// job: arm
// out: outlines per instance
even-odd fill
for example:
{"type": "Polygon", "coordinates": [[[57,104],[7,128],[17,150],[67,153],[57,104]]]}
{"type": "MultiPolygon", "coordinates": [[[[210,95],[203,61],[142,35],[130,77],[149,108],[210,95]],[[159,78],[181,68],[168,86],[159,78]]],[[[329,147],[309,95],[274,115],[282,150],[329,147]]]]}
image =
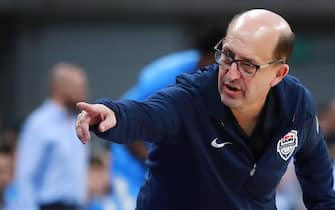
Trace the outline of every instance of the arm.
{"type": "Polygon", "coordinates": [[[156,94],[143,103],[134,101],[124,100],[117,102],[109,100],[100,100],[98,104],[92,105],[84,103],[79,103],[78,107],[84,111],[78,116],[76,128],[78,136],[85,144],[89,138],[89,127],[94,125],[98,126],[96,134],[100,137],[105,139],[112,140],[119,143],[131,143],[138,139],[145,139],[149,141],[161,142],[169,139],[176,139],[182,120],[182,112],[180,107],[183,106],[191,107],[190,100],[186,91],[179,86],[172,86],[159,93],[156,94]]]}
{"type": "Polygon", "coordinates": [[[306,122],[305,121],[304,131],[306,140],[302,148],[296,156],[295,164],[296,168],[296,172],[300,183],[302,188],[303,194],[304,202],[307,208],[315,210],[328,209],[328,210],[335,209],[335,195],[333,189],[333,182],[332,167],[331,162],[324,139],[320,131],[316,118],[313,118],[306,122]]]}
{"type": "Polygon", "coordinates": [[[178,93],[173,97],[174,93],[179,91],[174,91],[175,87],[170,87],[159,93],[154,95],[144,102],[139,102],[127,100],[118,102],[114,102],[110,100],[101,100],[99,102],[105,105],[114,111],[118,120],[118,122],[115,129],[111,129],[106,132],[95,132],[99,137],[119,143],[132,143],[136,140],[140,139],[144,139],[149,142],[162,142],[168,139],[176,139],[182,119],[178,104],[184,98],[178,93]]]}

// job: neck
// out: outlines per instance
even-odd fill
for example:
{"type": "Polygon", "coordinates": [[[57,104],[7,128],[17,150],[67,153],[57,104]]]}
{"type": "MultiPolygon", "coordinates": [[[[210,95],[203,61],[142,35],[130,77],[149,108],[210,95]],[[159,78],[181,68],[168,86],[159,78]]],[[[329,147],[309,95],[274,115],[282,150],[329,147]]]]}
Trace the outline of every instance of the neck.
{"type": "Polygon", "coordinates": [[[65,108],[64,101],[61,99],[63,98],[56,95],[52,95],[51,100],[60,106],[64,108],[65,108]]]}
{"type": "Polygon", "coordinates": [[[238,123],[247,135],[247,136],[251,136],[252,133],[259,119],[260,115],[265,103],[265,102],[266,97],[261,103],[254,104],[247,107],[233,108],[231,108],[231,110],[234,116],[238,123]]]}
{"type": "Polygon", "coordinates": [[[62,97],[59,97],[55,95],[54,94],[51,98],[52,101],[58,105],[67,112],[69,112],[69,110],[65,103],[65,102],[62,97]]]}

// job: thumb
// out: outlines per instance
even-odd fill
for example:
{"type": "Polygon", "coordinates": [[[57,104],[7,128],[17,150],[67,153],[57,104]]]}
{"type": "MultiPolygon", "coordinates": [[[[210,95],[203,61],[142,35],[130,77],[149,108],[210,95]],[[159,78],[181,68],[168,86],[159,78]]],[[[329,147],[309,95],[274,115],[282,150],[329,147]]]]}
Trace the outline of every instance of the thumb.
{"type": "Polygon", "coordinates": [[[111,112],[111,113],[107,115],[107,117],[100,122],[99,126],[99,130],[100,132],[104,132],[116,126],[116,118],[114,112],[111,112]]]}

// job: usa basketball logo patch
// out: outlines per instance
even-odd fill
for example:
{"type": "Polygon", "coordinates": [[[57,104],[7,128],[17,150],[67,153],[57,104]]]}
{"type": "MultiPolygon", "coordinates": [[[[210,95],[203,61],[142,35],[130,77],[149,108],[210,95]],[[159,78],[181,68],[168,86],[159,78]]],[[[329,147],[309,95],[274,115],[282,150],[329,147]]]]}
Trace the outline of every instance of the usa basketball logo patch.
{"type": "Polygon", "coordinates": [[[283,137],[278,141],[277,146],[277,151],[281,157],[281,158],[285,160],[285,161],[289,159],[289,158],[293,153],[295,149],[298,145],[298,137],[297,132],[296,130],[292,130],[289,132],[283,137]]]}

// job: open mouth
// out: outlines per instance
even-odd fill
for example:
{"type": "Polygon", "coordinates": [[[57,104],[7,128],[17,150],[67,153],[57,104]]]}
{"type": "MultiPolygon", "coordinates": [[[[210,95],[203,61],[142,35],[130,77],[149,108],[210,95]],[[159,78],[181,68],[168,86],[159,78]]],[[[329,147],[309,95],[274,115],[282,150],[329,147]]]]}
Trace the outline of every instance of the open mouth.
{"type": "Polygon", "coordinates": [[[237,91],[240,89],[237,88],[226,84],[226,87],[231,91],[237,91]]]}

